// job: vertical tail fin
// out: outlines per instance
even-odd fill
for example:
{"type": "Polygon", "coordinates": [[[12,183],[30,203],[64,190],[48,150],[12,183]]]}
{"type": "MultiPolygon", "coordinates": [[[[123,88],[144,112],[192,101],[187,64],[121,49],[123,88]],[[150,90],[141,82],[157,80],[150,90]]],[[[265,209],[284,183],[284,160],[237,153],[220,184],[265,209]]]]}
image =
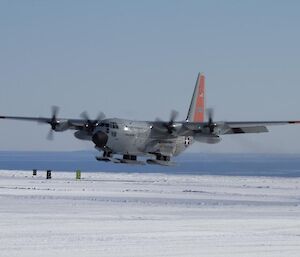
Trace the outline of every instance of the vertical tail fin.
{"type": "Polygon", "coordinates": [[[205,108],[205,76],[199,72],[195,87],[191,102],[186,120],[190,122],[204,122],[205,108]]]}

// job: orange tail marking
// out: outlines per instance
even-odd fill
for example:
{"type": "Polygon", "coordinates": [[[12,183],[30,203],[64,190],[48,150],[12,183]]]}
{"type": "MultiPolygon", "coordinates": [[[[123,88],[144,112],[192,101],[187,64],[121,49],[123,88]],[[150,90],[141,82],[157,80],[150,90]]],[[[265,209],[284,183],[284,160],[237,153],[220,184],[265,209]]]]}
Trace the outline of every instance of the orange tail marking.
{"type": "Polygon", "coordinates": [[[205,92],[205,77],[204,75],[200,75],[200,78],[198,82],[198,93],[196,101],[196,107],[193,119],[194,122],[204,122],[205,104],[205,98],[204,100],[205,92]]]}

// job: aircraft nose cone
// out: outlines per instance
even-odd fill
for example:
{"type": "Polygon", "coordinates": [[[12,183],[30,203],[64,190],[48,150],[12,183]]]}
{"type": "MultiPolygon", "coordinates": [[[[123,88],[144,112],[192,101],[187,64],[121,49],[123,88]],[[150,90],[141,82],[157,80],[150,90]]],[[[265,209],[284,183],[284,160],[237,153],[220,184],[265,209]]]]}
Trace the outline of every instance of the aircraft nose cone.
{"type": "Polygon", "coordinates": [[[106,133],[100,131],[96,133],[95,133],[92,138],[92,140],[95,144],[97,147],[102,148],[107,145],[108,137],[106,133]]]}

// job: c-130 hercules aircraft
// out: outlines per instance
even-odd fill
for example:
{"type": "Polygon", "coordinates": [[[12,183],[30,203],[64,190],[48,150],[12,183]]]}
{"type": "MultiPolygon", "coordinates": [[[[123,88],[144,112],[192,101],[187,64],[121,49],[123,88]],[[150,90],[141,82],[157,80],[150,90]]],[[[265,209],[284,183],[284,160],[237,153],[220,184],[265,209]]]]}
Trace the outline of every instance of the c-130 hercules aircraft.
{"type": "Polygon", "coordinates": [[[203,74],[199,73],[197,79],[190,105],[186,120],[181,122],[176,121],[178,114],[176,111],[172,111],[170,119],[168,122],[158,120],[154,121],[138,121],[115,118],[105,118],[104,114],[100,113],[97,119],[91,120],[85,111],[81,115],[81,119],[71,119],[57,118],[58,108],[53,106],[52,118],[36,117],[0,116],[0,119],[4,119],[32,121],[49,124],[51,127],[49,132],[48,139],[53,139],[53,131],[60,132],[68,130],[75,130],[74,136],[78,139],[91,141],[95,144],[95,148],[104,153],[101,157],[95,157],[99,161],[133,164],[145,164],[143,161],[137,160],[137,156],[147,156],[151,159],[146,160],[147,164],[169,165],[173,164],[170,160],[172,156],[177,156],[195,142],[214,144],[221,142],[221,135],[249,133],[257,133],[268,132],[267,126],[291,124],[299,124],[300,121],[266,121],[234,122],[217,122],[213,121],[213,113],[211,109],[207,110],[208,118],[206,122],[204,118],[205,114],[205,78],[203,74]],[[122,155],[124,158],[117,158],[113,155],[122,155]]]}

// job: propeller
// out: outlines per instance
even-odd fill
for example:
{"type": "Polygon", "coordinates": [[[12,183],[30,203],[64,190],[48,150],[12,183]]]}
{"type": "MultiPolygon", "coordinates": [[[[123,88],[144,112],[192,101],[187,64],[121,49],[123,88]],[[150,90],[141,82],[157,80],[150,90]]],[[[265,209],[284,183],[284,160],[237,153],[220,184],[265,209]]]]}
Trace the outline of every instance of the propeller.
{"type": "Polygon", "coordinates": [[[175,121],[177,118],[179,114],[176,110],[172,110],[170,115],[170,119],[168,123],[164,124],[164,125],[167,130],[169,134],[172,134],[176,129],[174,125],[175,121]]]}
{"type": "Polygon", "coordinates": [[[85,120],[85,124],[84,125],[87,131],[92,131],[99,123],[99,122],[105,118],[105,114],[102,112],[99,113],[96,119],[97,120],[91,120],[89,117],[88,113],[85,111],[83,112],[82,112],[80,116],[85,120]]]}
{"type": "Polygon", "coordinates": [[[206,110],[208,118],[208,123],[203,127],[209,128],[210,133],[213,133],[215,128],[217,127],[217,124],[213,122],[214,110],[211,108],[210,108],[206,110]]]}
{"type": "Polygon", "coordinates": [[[48,140],[52,141],[54,138],[54,134],[53,129],[50,129],[47,135],[47,140],[48,140]]]}
{"type": "Polygon", "coordinates": [[[170,118],[170,122],[174,123],[174,122],[177,118],[179,114],[178,111],[174,110],[172,110],[171,113],[170,118]]]}
{"type": "Polygon", "coordinates": [[[47,123],[49,123],[51,127],[48,133],[47,138],[49,140],[53,140],[54,136],[53,130],[54,131],[55,131],[57,126],[58,124],[59,126],[59,123],[57,119],[57,115],[59,110],[59,107],[57,106],[52,106],[52,115],[51,120],[47,123]]]}

